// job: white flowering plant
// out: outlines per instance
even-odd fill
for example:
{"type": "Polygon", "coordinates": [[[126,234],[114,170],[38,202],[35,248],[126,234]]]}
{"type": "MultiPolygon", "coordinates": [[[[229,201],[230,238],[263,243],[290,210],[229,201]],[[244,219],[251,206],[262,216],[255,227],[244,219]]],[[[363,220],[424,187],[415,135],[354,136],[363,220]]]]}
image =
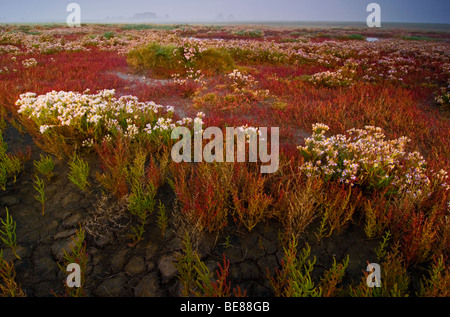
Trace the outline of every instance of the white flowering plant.
{"type": "Polygon", "coordinates": [[[162,142],[169,142],[171,131],[178,125],[185,125],[193,120],[188,119],[173,121],[174,106],[161,106],[152,101],[148,102],[140,102],[136,96],[123,96],[116,99],[114,90],[103,90],[91,95],[88,90],[83,93],[69,92],[62,91],[58,92],[54,91],[38,96],[34,93],[21,94],[15,105],[19,106],[18,112],[32,120],[43,138],[53,138],[57,136],[62,136],[66,139],[78,141],[82,146],[90,147],[105,141],[111,141],[115,138],[122,137],[132,140],[138,139],[147,141],[162,142]]]}
{"type": "Polygon", "coordinates": [[[28,58],[30,59],[26,59],[22,61],[22,65],[26,68],[29,68],[36,67],[38,64],[37,60],[34,58],[28,58]]]}
{"type": "Polygon", "coordinates": [[[234,69],[234,70],[226,76],[232,81],[231,86],[234,92],[241,93],[245,91],[247,89],[254,87],[257,83],[253,76],[244,74],[239,71],[238,69],[234,69]]]}
{"type": "Polygon", "coordinates": [[[308,80],[316,86],[335,87],[343,86],[341,87],[350,86],[354,84],[353,78],[356,71],[352,69],[348,70],[347,68],[341,68],[335,71],[326,71],[314,74],[308,80]]]}
{"type": "Polygon", "coordinates": [[[434,101],[438,104],[444,109],[450,109],[450,80],[449,78],[448,83],[449,83],[447,87],[442,87],[437,91],[435,92],[434,97],[434,101]]]}
{"type": "Polygon", "coordinates": [[[416,198],[429,193],[433,185],[437,182],[448,189],[446,182],[447,173],[442,170],[434,175],[431,183],[425,161],[419,152],[407,152],[406,145],[409,141],[405,136],[392,140],[387,140],[381,128],[367,125],[364,129],[351,129],[347,131],[347,135],[338,134],[330,137],[325,137],[325,133],[329,130],[329,126],[318,123],[313,125],[313,133],[311,137],[305,139],[305,146],[299,146],[298,148],[305,161],[300,168],[308,177],[321,176],[327,181],[337,181],[348,184],[371,188],[380,189],[388,188],[390,193],[406,194],[411,197],[416,198]]]}

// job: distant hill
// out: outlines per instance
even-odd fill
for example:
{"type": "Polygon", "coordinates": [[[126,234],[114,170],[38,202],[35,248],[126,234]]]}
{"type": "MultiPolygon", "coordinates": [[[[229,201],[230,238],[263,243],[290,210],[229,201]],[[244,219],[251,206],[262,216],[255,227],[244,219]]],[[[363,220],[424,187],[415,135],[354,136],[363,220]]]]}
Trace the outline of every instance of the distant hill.
{"type": "Polygon", "coordinates": [[[142,13],[137,13],[133,16],[128,19],[132,21],[144,22],[150,20],[154,20],[159,18],[157,14],[153,12],[146,12],[142,13]]]}

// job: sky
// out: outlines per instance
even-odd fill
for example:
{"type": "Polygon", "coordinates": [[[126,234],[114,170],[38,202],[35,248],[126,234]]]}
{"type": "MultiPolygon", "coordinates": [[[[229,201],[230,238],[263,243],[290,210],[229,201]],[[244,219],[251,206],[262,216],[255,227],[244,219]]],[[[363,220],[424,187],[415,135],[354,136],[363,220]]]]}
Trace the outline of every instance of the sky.
{"type": "Polygon", "coordinates": [[[65,21],[70,12],[65,12],[68,4],[74,2],[79,4],[81,8],[81,22],[103,22],[127,21],[132,22],[132,17],[141,13],[153,13],[157,17],[154,21],[177,21],[181,22],[200,21],[289,21],[365,21],[370,12],[366,11],[367,5],[372,2],[378,3],[381,8],[381,21],[387,22],[418,23],[445,23],[450,24],[450,0],[283,0],[125,0],[7,0],[0,0],[0,23],[11,22],[58,22],[65,21]]]}

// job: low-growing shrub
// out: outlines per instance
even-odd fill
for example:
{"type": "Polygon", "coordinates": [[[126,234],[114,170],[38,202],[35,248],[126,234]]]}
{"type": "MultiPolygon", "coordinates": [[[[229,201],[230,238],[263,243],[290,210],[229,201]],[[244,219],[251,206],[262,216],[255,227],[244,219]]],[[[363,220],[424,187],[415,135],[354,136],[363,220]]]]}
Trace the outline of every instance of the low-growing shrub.
{"type": "Polygon", "coordinates": [[[174,108],[170,106],[164,107],[152,101],[146,102],[140,102],[137,97],[128,95],[115,98],[115,90],[102,90],[95,94],[91,94],[87,91],[80,93],[61,91],[54,91],[38,96],[34,93],[21,94],[15,105],[21,106],[18,110],[24,123],[38,140],[43,140],[43,145],[54,145],[50,149],[67,148],[82,147],[89,148],[99,144],[113,141],[118,138],[123,138],[135,141],[139,140],[153,143],[156,148],[170,141],[170,133],[176,126],[185,125],[193,120],[189,118],[175,122],[172,119],[174,108]]]}
{"type": "Polygon", "coordinates": [[[363,40],[366,38],[363,35],[359,34],[349,34],[347,38],[351,40],[363,40]]]}
{"type": "Polygon", "coordinates": [[[201,70],[207,74],[211,74],[212,75],[217,74],[221,74],[233,70],[235,66],[234,60],[233,59],[227,50],[220,48],[209,48],[204,51],[200,52],[195,62],[195,69],[201,70]]]}
{"type": "Polygon", "coordinates": [[[127,60],[128,64],[138,70],[152,70],[154,74],[167,76],[176,71],[181,71],[184,69],[184,65],[182,57],[177,47],[173,45],[161,45],[155,42],[144,46],[136,48],[130,51],[127,56],[127,60]]]}
{"type": "MultiPolygon", "coordinates": [[[[313,133],[311,137],[305,139],[305,146],[298,147],[306,162],[300,168],[308,177],[319,175],[327,181],[336,181],[347,184],[358,185],[364,188],[379,190],[388,188],[390,194],[406,195],[413,200],[420,200],[430,192],[432,183],[427,175],[426,162],[418,152],[409,152],[405,149],[409,138],[403,137],[393,140],[386,140],[381,128],[367,126],[363,129],[352,129],[347,131],[348,136],[339,134],[331,137],[325,137],[325,133],[329,130],[328,126],[316,123],[313,127],[313,133]]],[[[434,181],[446,187],[445,177],[446,172],[433,173],[434,181]]]]}
{"type": "Polygon", "coordinates": [[[198,43],[186,44],[183,46],[167,45],[163,45],[156,43],[152,43],[145,46],[138,47],[130,51],[127,56],[127,61],[129,65],[138,70],[151,70],[154,75],[167,76],[178,73],[188,74],[191,72],[201,71],[205,74],[211,75],[220,74],[232,70],[235,66],[234,61],[228,51],[222,48],[208,48],[200,47],[198,43]]]}

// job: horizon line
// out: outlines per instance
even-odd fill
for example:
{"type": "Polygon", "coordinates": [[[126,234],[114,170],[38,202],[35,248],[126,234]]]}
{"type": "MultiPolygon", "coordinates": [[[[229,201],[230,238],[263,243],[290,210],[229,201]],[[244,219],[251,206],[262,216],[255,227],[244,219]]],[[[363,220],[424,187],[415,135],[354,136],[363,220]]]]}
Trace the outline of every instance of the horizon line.
{"type": "MultiPolygon", "coordinates": [[[[176,24],[210,23],[219,24],[253,24],[276,23],[284,24],[295,23],[350,23],[355,24],[359,23],[366,24],[365,20],[357,21],[359,20],[275,20],[277,19],[269,20],[233,20],[225,21],[204,19],[204,20],[193,19],[187,20],[175,19],[171,20],[165,19],[155,19],[154,21],[134,20],[128,18],[121,20],[110,19],[110,21],[106,18],[104,19],[85,19],[86,22],[82,22],[82,24],[149,24],[147,25],[176,24]]],[[[17,20],[5,21],[0,20],[0,24],[10,24],[43,23],[65,24],[67,20],[63,19],[52,20],[42,19],[38,19],[34,20],[25,20],[21,21],[17,20]]],[[[406,21],[383,21],[382,24],[431,24],[446,25],[450,26],[450,22],[440,22],[406,21]]]]}

